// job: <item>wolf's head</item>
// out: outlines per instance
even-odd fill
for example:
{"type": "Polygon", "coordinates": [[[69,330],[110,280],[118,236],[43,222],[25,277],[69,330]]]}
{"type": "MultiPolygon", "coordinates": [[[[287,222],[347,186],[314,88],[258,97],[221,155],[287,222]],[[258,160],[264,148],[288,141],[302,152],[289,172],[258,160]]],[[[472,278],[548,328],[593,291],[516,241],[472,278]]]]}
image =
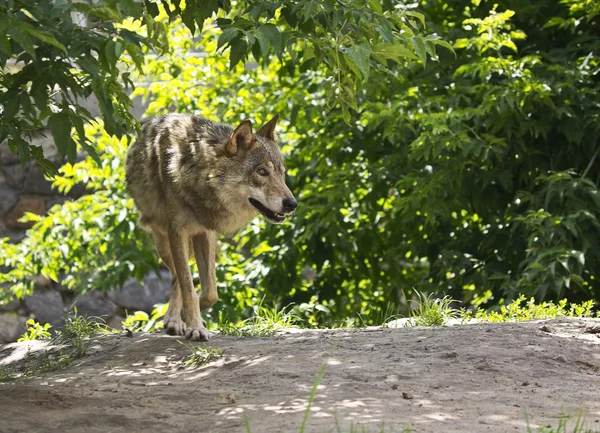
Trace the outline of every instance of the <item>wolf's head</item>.
{"type": "Polygon", "coordinates": [[[238,159],[237,167],[242,170],[237,177],[240,181],[238,191],[247,201],[247,205],[257,209],[270,223],[281,224],[297,207],[297,202],[292,193],[285,182],[285,169],[275,129],[279,116],[275,116],[255,133],[252,129],[252,123],[248,120],[243,121],[232,133],[226,145],[226,152],[233,159],[238,159]]]}

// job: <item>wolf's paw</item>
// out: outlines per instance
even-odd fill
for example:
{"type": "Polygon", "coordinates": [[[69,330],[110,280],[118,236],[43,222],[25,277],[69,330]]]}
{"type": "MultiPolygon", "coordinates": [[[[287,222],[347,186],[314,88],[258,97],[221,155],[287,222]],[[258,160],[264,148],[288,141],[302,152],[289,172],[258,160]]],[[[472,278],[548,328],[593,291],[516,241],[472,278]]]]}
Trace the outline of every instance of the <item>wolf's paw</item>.
{"type": "Polygon", "coordinates": [[[184,321],[179,318],[168,318],[170,319],[164,318],[164,327],[167,334],[172,335],[185,335],[187,327],[184,321]]]}
{"type": "Polygon", "coordinates": [[[210,339],[210,335],[207,329],[205,328],[188,328],[185,334],[186,339],[188,339],[194,341],[207,341],[210,339]]]}

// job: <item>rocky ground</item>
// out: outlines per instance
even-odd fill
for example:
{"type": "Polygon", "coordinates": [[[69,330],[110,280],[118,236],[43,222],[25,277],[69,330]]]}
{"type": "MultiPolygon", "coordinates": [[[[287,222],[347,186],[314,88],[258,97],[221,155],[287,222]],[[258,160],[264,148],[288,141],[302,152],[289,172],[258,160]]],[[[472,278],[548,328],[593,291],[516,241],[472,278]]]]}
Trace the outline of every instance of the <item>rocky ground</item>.
{"type": "MultiPolygon", "coordinates": [[[[414,432],[525,432],[529,426],[557,425],[560,414],[583,414],[589,428],[600,432],[600,320],[563,319],[509,324],[478,324],[438,328],[335,330],[288,330],[269,338],[238,338],[215,335],[209,343],[198,344],[223,349],[223,356],[197,369],[184,365],[190,351],[174,338],[162,334],[106,335],[97,337],[87,355],[60,371],[9,381],[0,386],[0,432],[159,432],[211,433],[246,432],[245,417],[252,432],[299,432],[311,390],[323,365],[327,365],[304,432],[336,432],[336,421],[343,432],[380,432],[383,423],[384,431],[401,432],[408,427],[414,432]]],[[[0,345],[0,367],[7,371],[31,363],[47,348],[47,343],[33,342],[0,345]]]]}

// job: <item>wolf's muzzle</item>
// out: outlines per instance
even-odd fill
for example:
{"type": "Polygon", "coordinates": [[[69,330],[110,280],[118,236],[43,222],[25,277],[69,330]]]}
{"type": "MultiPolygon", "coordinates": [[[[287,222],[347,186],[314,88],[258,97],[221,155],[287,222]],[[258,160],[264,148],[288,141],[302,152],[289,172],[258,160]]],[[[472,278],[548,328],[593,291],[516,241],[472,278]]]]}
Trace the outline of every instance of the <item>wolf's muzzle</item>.
{"type": "Polygon", "coordinates": [[[297,201],[293,198],[287,198],[283,200],[283,207],[286,213],[290,213],[297,209],[298,204],[297,201]]]}

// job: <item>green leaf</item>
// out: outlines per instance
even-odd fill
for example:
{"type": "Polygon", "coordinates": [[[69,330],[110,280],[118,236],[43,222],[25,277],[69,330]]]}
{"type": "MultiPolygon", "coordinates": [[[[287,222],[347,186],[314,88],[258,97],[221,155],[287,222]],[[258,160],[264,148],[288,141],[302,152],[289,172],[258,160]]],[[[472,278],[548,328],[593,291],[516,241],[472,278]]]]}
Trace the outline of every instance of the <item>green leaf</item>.
{"type": "Polygon", "coordinates": [[[424,28],[425,26],[426,28],[426,24],[424,15],[421,13],[416,12],[412,11],[403,11],[403,14],[406,15],[416,18],[420,21],[424,28]]]}
{"type": "Polygon", "coordinates": [[[126,50],[136,65],[137,69],[141,72],[143,72],[144,58],[145,60],[144,54],[140,47],[131,42],[127,42],[125,46],[126,50]]]}
{"type": "Polygon", "coordinates": [[[395,60],[397,61],[402,58],[416,59],[417,58],[411,50],[405,46],[397,43],[381,43],[373,47],[372,53],[383,57],[389,59],[395,60]]]}
{"type": "Polygon", "coordinates": [[[382,6],[380,0],[368,0],[368,2],[372,9],[376,12],[380,14],[384,13],[383,12],[382,6]]]}
{"type": "Polygon", "coordinates": [[[306,1],[308,2],[304,2],[303,9],[303,22],[305,22],[309,20],[309,19],[313,17],[313,13],[317,6],[316,2],[312,1],[306,1]]]}
{"type": "Polygon", "coordinates": [[[440,39],[438,40],[432,40],[431,42],[437,45],[439,45],[451,51],[455,56],[456,58],[456,53],[453,46],[445,40],[440,39]]]}
{"type": "Polygon", "coordinates": [[[352,116],[350,112],[346,107],[345,105],[342,105],[342,116],[345,123],[349,125],[351,124],[352,116]]]}
{"type": "Polygon", "coordinates": [[[364,43],[360,45],[353,45],[348,51],[348,56],[353,59],[356,65],[360,71],[362,75],[364,80],[367,81],[369,77],[370,69],[370,59],[371,49],[370,44],[364,43]]]}
{"type": "Polygon", "coordinates": [[[195,21],[195,14],[193,5],[186,5],[186,7],[184,11],[183,11],[181,15],[181,19],[185,25],[190,31],[190,32],[193,36],[195,33],[196,28],[195,21]]]}
{"type": "Polygon", "coordinates": [[[37,59],[35,50],[33,42],[30,37],[29,34],[21,23],[15,23],[11,23],[10,30],[10,37],[21,46],[24,51],[26,52],[35,60],[37,59]]]}
{"type": "Polygon", "coordinates": [[[12,56],[13,52],[12,52],[9,39],[6,37],[0,37],[0,52],[4,54],[7,58],[8,57],[12,56]]]}
{"type": "Polygon", "coordinates": [[[116,8],[106,7],[90,7],[87,12],[90,17],[94,17],[98,18],[102,21],[114,21],[121,22],[124,18],[116,8]]]}
{"type": "Polygon", "coordinates": [[[65,111],[60,111],[62,112],[52,114],[48,120],[48,126],[53,136],[55,145],[62,156],[73,156],[72,160],[74,161],[74,156],[76,148],[75,144],[71,136],[71,122],[68,115],[65,111]]]}
{"type": "Polygon", "coordinates": [[[256,33],[256,36],[258,40],[263,58],[267,56],[270,46],[273,46],[276,55],[280,55],[282,50],[281,43],[281,34],[279,30],[276,25],[270,24],[266,24],[260,27],[259,27],[256,33]]]}
{"type": "Polygon", "coordinates": [[[421,37],[416,36],[411,38],[410,39],[410,40],[414,48],[416,53],[419,58],[423,63],[424,67],[426,65],[427,59],[426,47],[425,43],[421,37]]]}
{"type": "Polygon", "coordinates": [[[454,48],[459,48],[457,49],[465,48],[469,46],[469,39],[465,38],[460,38],[462,39],[457,39],[454,44],[454,48]]]}
{"type": "Polygon", "coordinates": [[[16,97],[11,97],[7,101],[3,103],[4,109],[2,113],[2,121],[8,121],[12,120],[18,111],[20,107],[20,98],[16,97]]]}
{"type": "Polygon", "coordinates": [[[26,26],[25,29],[30,35],[40,40],[56,47],[66,53],[66,48],[63,44],[56,40],[50,32],[38,30],[32,27],[26,26]]]}
{"type": "Polygon", "coordinates": [[[235,38],[240,32],[240,30],[236,28],[230,27],[225,29],[224,29],[218,39],[217,49],[218,49],[224,46],[235,38]]]}
{"type": "Polygon", "coordinates": [[[247,51],[247,42],[243,39],[239,38],[231,41],[230,58],[230,62],[229,69],[232,70],[241,60],[247,51]]]}
{"type": "Polygon", "coordinates": [[[158,16],[159,14],[159,9],[157,4],[150,0],[144,0],[144,2],[146,6],[147,11],[154,17],[158,16]]]}

